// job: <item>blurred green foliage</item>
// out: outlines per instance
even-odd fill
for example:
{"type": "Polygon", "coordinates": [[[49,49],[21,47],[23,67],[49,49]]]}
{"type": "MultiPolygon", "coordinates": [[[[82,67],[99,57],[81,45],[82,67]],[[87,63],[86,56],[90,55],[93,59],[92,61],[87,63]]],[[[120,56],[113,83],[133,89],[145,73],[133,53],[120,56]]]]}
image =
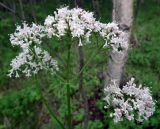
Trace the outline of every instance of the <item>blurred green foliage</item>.
{"type": "MultiPolygon", "coordinates": [[[[97,73],[106,69],[107,55],[106,50],[102,50],[94,57],[89,65],[84,72],[84,81],[89,101],[91,119],[89,123],[88,129],[118,129],[159,129],[160,125],[160,59],[160,17],[160,5],[153,0],[149,0],[137,7],[136,2],[135,4],[137,11],[135,17],[133,33],[136,36],[138,45],[130,50],[128,60],[126,67],[126,73],[128,77],[135,76],[139,83],[145,84],[146,86],[150,87],[153,92],[153,96],[156,101],[156,110],[153,116],[149,120],[142,123],[130,122],[126,121],[115,124],[108,115],[109,111],[106,112],[103,108],[103,92],[95,89],[103,89],[103,83],[97,77],[97,73]]],[[[9,34],[14,32],[15,28],[12,12],[2,11],[0,13],[0,129],[53,129],[53,127],[60,129],[57,123],[51,119],[44,107],[42,106],[39,93],[34,79],[32,78],[28,79],[23,77],[19,79],[11,79],[6,76],[11,59],[15,57],[19,49],[11,46],[9,40],[9,34]]],[[[58,76],[51,76],[46,73],[40,73],[39,79],[40,78],[44,94],[49,101],[50,104],[61,120],[65,122],[66,116],[66,90],[65,83],[59,80],[58,76]]],[[[68,4],[72,7],[74,6],[74,2],[72,0],[69,4],[66,0],[47,0],[44,2],[40,2],[36,4],[24,4],[24,9],[26,16],[26,21],[30,23],[35,20],[31,12],[35,11],[36,21],[34,22],[43,23],[46,16],[53,13],[54,10],[61,5],[68,4]]],[[[72,103],[72,107],[75,129],[81,129],[84,112],[80,103],[82,101],[79,92],[78,84],[76,79],[71,80],[72,103]]],[[[104,0],[99,0],[100,8],[100,15],[99,19],[103,22],[107,22],[111,21],[112,4],[111,0],[106,1],[104,0]]],[[[56,53],[52,53],[52,49],[61,53],[60,57],[65,58],[65,51],[66,46],[59,47],[59,41],[52,39],[50,41],[46,41],[51,43],[53,48],[47,48],[53,55],[56,53]]],[[[97,43],[85,46],[84,50],[85,52],[85,63],[91,56],[92,51],[97,49],[97,43]]],[[[72,63],[74,73],[72,77],[76,76],[78,64],[75,60],[78,55],[76,51],[72,58],[73,62],[72,63]]],[[[92,6],[90,0],[85,0],[85,9],[92,11],[92,6]]],[[[16,23],[21,25],[21,19],[17,18],[16,23]]],[[[100,39],[93,37],[93,41],[101,42],[100,39]]],[[[20,15],[20,10],[17,4],[18,15],[20,15]]]]}

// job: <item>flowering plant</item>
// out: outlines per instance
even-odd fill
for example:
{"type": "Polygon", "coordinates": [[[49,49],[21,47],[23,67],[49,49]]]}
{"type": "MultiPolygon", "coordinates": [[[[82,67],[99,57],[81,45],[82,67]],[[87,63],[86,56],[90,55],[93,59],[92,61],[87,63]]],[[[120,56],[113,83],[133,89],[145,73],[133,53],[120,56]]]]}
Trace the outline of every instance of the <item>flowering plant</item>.
{"type": "MultiPolygon", "coordinates": [[[[13,46],[18,46],[21,48],[21,52],[11,62],[11,68],[8,75],[10,77],[19,77],[19,74],[23,73],[28,77],[38,73],[41,70],[47,70],[52,72],[56,74],[56,71],[60,70],[58,66],[58,62],[43,48],[43,41],[50,38],[56,38],[61,41],[64,36],[67,36],[72,39],[76,39],[79,41],[77,45],[81,48],[85,44],[89,43],[91,35],[94,33],[98,34],[102,39],[104,43],[103,47],[111,47],[113,52],[120,52],[124,50],[124,49],[128,49],[128,45],[126,33],[125,33],[119,29],[118,24],[114,23],[110,23],[106,24],[100,22],[95,19],[92,12],[88,12],[82,9],[78,8],[69,9],[69,7],[63,7],[54,12],[54,16],[49,15],[45,20],[44,25],[38,25],[32,22],[32,25],[28,25],[25,21],[22,26],[17,26],[16,31],[10,35],[10,41],[13,46]]],[[[137,114],[138,118],[137,120],[141,120],[146,119],[153,114],[154,108],[154,103],[151,96],[148,88],[137,88],[135,83],[133,83],[134,79],[132,79],[121,89],[117,87],[114,83],[105,89],[106,99],[108,105],[114,107],[114,113],[110,113],[116,123],[121,120],[123,115],[129,120],[133,120],[135,115],[134,110],[137,114]]],[[[67,75],[66,80],[67,90],[68,122],[68,128],[71,129],[71,115],[70,92],[70,56],[71,43],[69,41],[68,45],[67,64],[67,75]]],[[[41,94],[45,104],[49,111],[61,126],[63,129],[65,128],[61,122],[57,119],[56,115],[52,112],[42,94],[41,94]]],[[[81,74],[84,67],[79,69],[81,74]]]]}
{"type": "Polygon", "coordinates": [[[142,85],[137,86],[134,82],[135,78],[131,78],[131,80],[127,82],[128,83],[121,88],[119,88],[116,84],[114,79],[113,84],[110,85],[104,89],[105,94],[106,96],[104,99],[108,105],[104,107],[107,108],[113,108],[114,112],[110,113],[110,117],[114,117],[113,118],[115,122],[122,121],[124,118],[130,121],[135,119],[136,120],[140,122],[144,121],[142,120],[147,120],[153,113],[155,110],[155,102],[154,102],[149,89],[148,87],[142,87],[142,85]]]}
{"type": "Polygon", "coordinates": [[[11,64],[12,69],[9,70],[9,72],[8,76],[12,76],[19,77],[19,73],[23,73],[28,77],[32,75],[32,73],[36,75],[38,71],[44,69],[49,69],[53,72],[54,70],[58,70],[57,61],[52,58],[47,51],[43,50],[44,49],[40,46],[42,42],[42,40],[45,36],[45,30],[43,26],[34,24],[34,22],[31,26],[27,25],[29,24],[23,23],[23,27],[17,26],[15,33],[10,35],[10,40],[12,45],[15,46],[20,46],[22,50],[16,58],[12,60],[10,66],[11,64]]]}
{"type": "Polygon", "coordinates": [[[48,32],[48,37],[50,38],[53,36],[60,38],[69,32],[70,33],[72,38],[78,38],[79,40],[79,46],[82,46],[82,41],[80,40],[84,39],[88,42],[91,35],[91,33],[96,32],[94,33],[99,33],[101,37],[105,40],[105,42],[104,46],[106,47],[109,45],[111,45],[114,51],[118,51],[118,48],[121,47],[126,49],[127,47],[128,49],[128,44],[126,41],[126,37],[124,32],[119,29],[118,24],[114,23],[111,23],[105,24],[98,21],[93,17],[93,13],[92,12],[88,12],[82,9],[78,8],[69,9],[68,7],[64,7],[57,10],[58,11],[53,13],[55,14],[54,16],[50,16],[50,15],[45,19],[45,23],[44,24],[46,28],[47,34],[48,32]]]}
{"type": "Polygon", "coordinates": [[[11,64],[12,69],[9,70],[9,72],[8,76],[12,76],[19,77],[19,73],[23,73],[27,76],[31,76],[33,74],[37,74],[37,72],[43,69],[50,70],[53,72],[58,70],[59,69],[57,63],[57,61],[51,57],[47,51],[43,50],[42,45],[42,40],[47,37],[49,38],[54,37],[59,38],[59,39],[67,34],[68,34],[73,38],[78,38],[79,42],[78,46],[82,46],[82,39],[84,39],[88,42],[92,32],[98,33],[105,41],[104,47],[108,47],[108,46],[112,47],[113,52],[114,51],[119,51],[119,48],[123,49],[127,49],[128,48],[128,44],[126,41],[126,36],[124,32],[119,29],[118,24],[114,23],[111,23],[105,24],[95,20],[95,19],[92,12],[88,12],[82,9],[78,8],[70,9],[67,7],[63,7],[54,12],[54,16],[50,16],[50,15],[46,18],[43,27],[42,25],[38,25],[34,23],[30,26],[26,23],[24,22],[22,28],[21,26],[17,26],[16,30],[12,35],[11,33],[10,38],[11,43],[13,46],[17,46],[17,45],[21,47],[22,51],[16,58],[12,60],[10,66],[11,64]]]}

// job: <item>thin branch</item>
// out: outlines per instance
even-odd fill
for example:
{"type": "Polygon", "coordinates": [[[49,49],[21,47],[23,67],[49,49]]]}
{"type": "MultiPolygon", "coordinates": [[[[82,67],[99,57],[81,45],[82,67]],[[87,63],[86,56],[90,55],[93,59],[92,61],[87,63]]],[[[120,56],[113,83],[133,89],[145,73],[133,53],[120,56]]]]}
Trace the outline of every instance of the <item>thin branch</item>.
{"type": "Polygon", "coordinates": [[[97,50],[97,51],[92,53],[90,57],[89,57],[87,61],[84,65],[83,67],[79,72],[77,77],[79,77],[80,73],[85,70],[85,69],[92,60],[100,51],[103,47],[105,45],[101,45],[97,50]]]}
{"type": "Polygon", "coordinates": [[[12,9],[7,6],[1,2],[0,1],[0,6],[4,7],[4,8],[18,16],[20,19],[21,17],[17,14],[19,13],[17,13],[12,9]]]}
{"type": "Polygon", "coordinates": [[[13,13],[17,13],[15,11],[8,7],[4,4],[0,2],[0,5],[8,10],[13,13]]]}
{"type": "Polygon", "coordinates": [[[46,44],[49,49],[54,53],[52,54],[56,54],[55,55],[62,63],[65,67],[67,66],[66,62],[64,60],[60,55],[60,54],[57,53],[55,49],[51,44],[51,41],[48,41],[50,42],[46,44]]]}

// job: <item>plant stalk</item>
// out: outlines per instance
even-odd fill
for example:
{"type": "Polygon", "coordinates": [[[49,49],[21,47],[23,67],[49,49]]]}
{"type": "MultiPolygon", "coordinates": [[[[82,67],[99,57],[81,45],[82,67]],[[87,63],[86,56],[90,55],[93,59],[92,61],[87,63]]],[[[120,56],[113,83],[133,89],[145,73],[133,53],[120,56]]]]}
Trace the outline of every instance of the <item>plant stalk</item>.
{"type": "Polygon", "coordinates": [[[70,64],[70,60],[71,50],[71,46],[72,45],[68,44],[68,48],[67,59],[67,104],[68,112],[67,117],[68,125],[68,129],[72,129],[72,121],[71,108],[70,93],[70,80],[69,82],[70,78],[70,66],[71,68],[70,64]]]}
{"type": "Polygon", "coordinates": [[[53,118],[55,119],[62,129],[66,129],[59,119],[58,119],[56,115],[52,110],[52,109],[44,96],[43,97],[42,89],[39,83],[38,84],[39,80],[38,82],[38,77],[36,77],[36,80],[39,91],[40,95],[41,98],[43,103],[46,107],[49,113],[52,117],[53,118]]]}

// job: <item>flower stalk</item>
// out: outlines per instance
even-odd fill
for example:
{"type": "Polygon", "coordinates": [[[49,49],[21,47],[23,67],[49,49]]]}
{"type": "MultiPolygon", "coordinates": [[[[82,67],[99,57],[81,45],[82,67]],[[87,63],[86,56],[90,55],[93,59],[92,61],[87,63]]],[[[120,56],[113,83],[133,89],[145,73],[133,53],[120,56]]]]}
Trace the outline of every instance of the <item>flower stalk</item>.
{"type": "Polygon", "coordinates": [[[42,88],[40,84],[37,76],[35,76],[35,78],[39,92],[42,102],[45,106],[52,118],[56,120],[56,121],[59,125],[61,128],[62,129],[66,129],[63,124],[57,117],[55,113],[53,111],[51,107],[48,102],[44,96],[42,92],[42,88]]]}
{"type": "Polygon", "coordinates": [[[66,84],[67,90],[67,111],[68,109],[67,117],[68,129],[72,129],[72,121],[71,108],[70,93],[70,64],[71,56],[70,58],[71,54],[71,45],[72,44],[68,43],[68,47],[67,60],[67,77],[66,75],[67,79],[66,82],[67,80],[67,86],[66,84]]]}

